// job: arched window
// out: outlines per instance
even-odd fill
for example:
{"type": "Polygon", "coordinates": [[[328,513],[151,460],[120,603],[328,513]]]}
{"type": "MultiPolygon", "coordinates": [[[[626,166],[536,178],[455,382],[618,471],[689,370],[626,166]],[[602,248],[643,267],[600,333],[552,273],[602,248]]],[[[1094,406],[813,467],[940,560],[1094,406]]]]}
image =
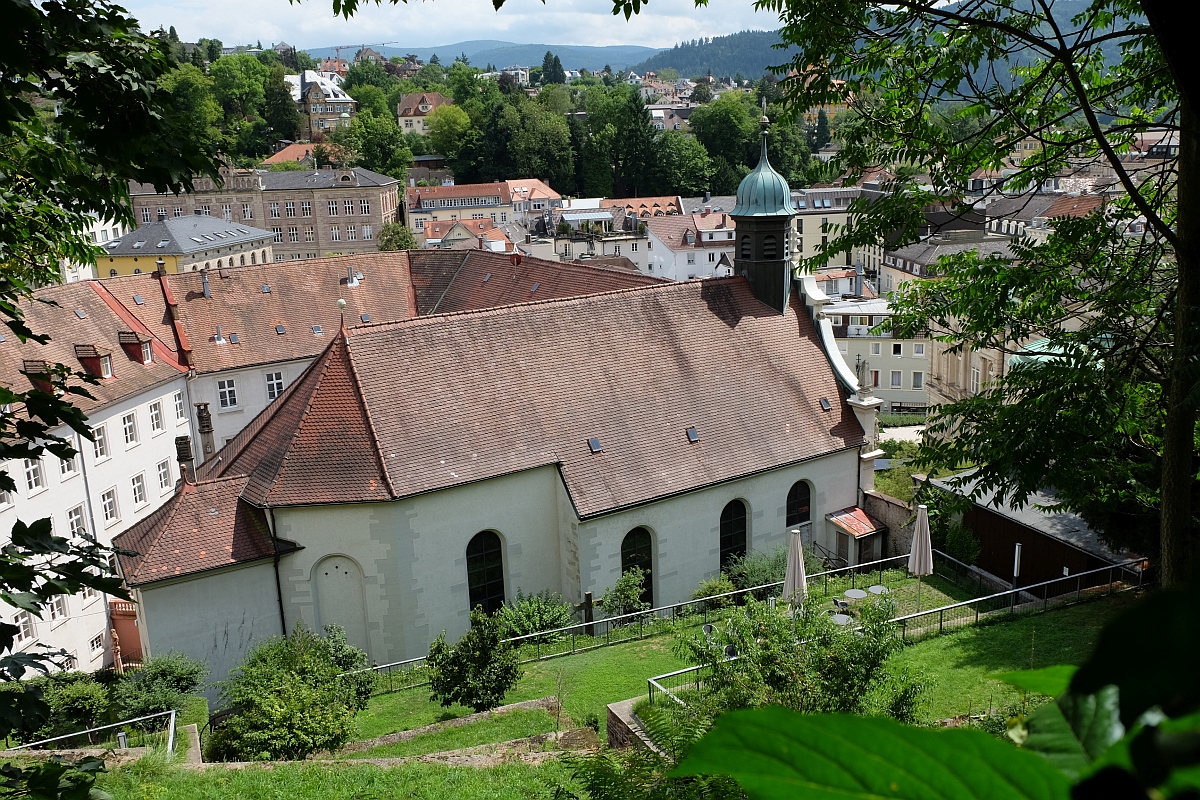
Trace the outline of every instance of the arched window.
{"type": "Polygon", "coordinates": [[[245,254],[241,254],[243,255],[240,255],[240,265],[243,266],[245,265],[245,254]]]}
{"type": "Polygon", "coordinates": [[[723,570],[731,559],[745,555],[747,549],[746,522],[747,513],[745,504],[740,500],[733,500],[725,506],[721,514],[720,523],[720,565],[723,570]]]}
{"type": "Polygon", "coordinates": [[[267,263],[267,258],[266,251],[265,249],[261,251],[261,263],[267,263]]]}
{"type": "Polygon", "coordinates": [[[223,259],[218,259],[217,264],[217,269],[221,269],[223,266],[223,259]]]}
{"type": "Polygon", "coordinates": [[[500,537],[494,531],[482,531],[472,538],[466,550],[467,569],[470,607],[482,606],[486,613],[492,614],[504,604],[505,597],[502,548],[500,537]]]}
{"type": "Polygon", "coordinates": [[[210,262],[206,261],[204,267],[206,270],[210,268],[210,262]]]}
{"type": "Polygon", "coordinates": [[[791,488],[787,496],[786,511],[786,525],[790,527],[810,522],[810,487],[806,481],[798,481],[791,488]]]}
{"type": "Polygon", "coordinates": [[[139,268],[135,268],[133,272],[135,275],[141,274],[141,269],[139,268]]]}
{"type": "Polygon", "coordinates": [[[640,526],[627,533],[623,540],[621,548],[621,569],[623,573],[633,568],[639,568],[644,572],[641,597],[641,601],[653,607],[652,554],[652,541],[650,532],[645,528],[640,526]]]}
{"type": "Polygon", "coordinates": [[[763,260],[769,260],[777,258],[777,241],[774,235],[768,234],[763,237],[763,260]]]}
{"type": "Polygon", "coordinates": [[[741,238],[741,258],[746,259],[752,259],[752,243],[750,235],[743,235],[741,238]]]}
{"type": "Polygon", "coordinates": [[[114,277],[117,276],[118,272],[116,269],[110,269],[109,274],[110,277],[114,277]]]}
{"type": "Polygon", "coordinates": [[[253,265],[257,263],[256,259],[257,253],[253,251],[251,253],[251,264],[253,265]]]}

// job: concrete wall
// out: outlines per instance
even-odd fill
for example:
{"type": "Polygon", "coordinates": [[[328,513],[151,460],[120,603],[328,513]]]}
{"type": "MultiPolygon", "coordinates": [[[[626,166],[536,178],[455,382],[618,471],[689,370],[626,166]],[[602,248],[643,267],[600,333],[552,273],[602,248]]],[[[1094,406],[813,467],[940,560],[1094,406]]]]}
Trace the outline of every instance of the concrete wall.
{"type": "MultiPolygon", "coordinates": [[[[267,373],[282,372],[283,382],[285,388],[301,375],[313,359],[309,358],[291,361],[278,362],[242,369],[232,369],[200,374],[188,381],[192,402],[208,402],[213,424],[215,449],[220,450],[228,440],[232,438],[254,419],[271,402],[267,396],[266,377],[267,373]],[[237,403],[236,407],[223,409],[220,405],[217,381],[230,379],[234,381],[237,403]]],[[[337,331],[333,329],[313,338],[321,345],[327,344],[330,336],[336,335],[337,331]]],[[[197,439],[193,446],[199,462],[205,459],[197,439]]],[[[195,407],[188,407],[188,413],[194,417],[195,407]]],[[[238,331],[226,331],[227,335],[238,331]]]]}
{"type": "MultiPolygon", "coordinates": [[[[226,678],[230,670],[243,661],[254,643],[282,633],[273,566],[268,560],[240,568],[206,574],[201,578],[148,586],[139,591],[144,652],[149,656],[157,656],[175,650],[202,660],[210,667],[209,681],[226,678]]],[[[216,699],[217,690],[205,691],[211,702],[216,699]]]]}

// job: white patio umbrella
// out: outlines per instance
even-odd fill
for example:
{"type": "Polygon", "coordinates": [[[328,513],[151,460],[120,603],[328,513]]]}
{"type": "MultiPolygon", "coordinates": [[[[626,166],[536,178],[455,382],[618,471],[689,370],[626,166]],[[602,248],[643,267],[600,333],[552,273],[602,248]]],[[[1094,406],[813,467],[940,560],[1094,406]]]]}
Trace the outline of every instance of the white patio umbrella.
{"type": "Polygon", "coordinates": [[[799,529],[789,530],[790,538],[782,596],[785,602],[794,603],[803,601],[807,595],[806,575],[801,533],[799,529]]]}
{"type": "Polygon", "coordinates": [[[920,609],[920,600],[921,578],[933,574],[933,565],[928,510],[925,504],[918,505],[911,551],[908,562],[908,570],[910,574],[918,576],[918,612],[920,609]]]}

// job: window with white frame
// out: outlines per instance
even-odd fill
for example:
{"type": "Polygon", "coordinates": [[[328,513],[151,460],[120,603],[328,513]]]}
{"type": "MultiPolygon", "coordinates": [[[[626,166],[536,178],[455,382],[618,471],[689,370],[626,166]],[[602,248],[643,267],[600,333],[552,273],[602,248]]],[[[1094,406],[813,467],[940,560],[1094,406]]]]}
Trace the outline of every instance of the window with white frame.
{"type": "Polygon", "coordinates": [[[24,459],[24,469],[26,482],[28,490],[32,492],[45,488],[45,480],[40,459],[24,459]]]}
{"type": "Polygon", "coordinates": [[[274,235],[273,243],[283,243],[283,229],[280,227],[272,227],[271,230],[274,235]]]}
{"type": "Polygon", "coordinates": [[[242,203],[242,216],[243,220],[253,219],[253,207],[248,203],[242,203]]]}
{"type": "Polygon", "coordinates": [[[93,653],[101,651],[104,649],[104,637],[103,633],[97,633],[90,641],[90,648],[93,653]]]}
{"type": "Polygon", "coordinates": [[[76,537],[87,537],[88,533],[85,514],[83,505],[79,505],[68,510],[67,515],[69,535],[76,537]]]}
{"type": "Polygon", "coordinates": [[[360,199],[360,215],[370,215],[370,199],[360,199]]]}
{"type": "Polygon", "coordinates": [[[162,410],[162,405],[161,401],[157,401],[149,405],[149,413],[151,428],[152,432],[162,432],[165,428],[162,410]]]}
{"type": "Polygon", "coordinates": [[[65,479],[73,476],[78,473],[78,456],[77,454],[69,459],[60,459],[60,470],[61,476],[65,479]]]}
{"type": "Polygon", "coordinates": [[[224,379],[217,382],[219,407],[224,409],[229,408],[233,408],[237,406],[237,401],[235,381],[232,379],[224,379]]]}
{"type": "Polygon", "coordinates": [[[101,377],[105,378],[109,378],[113,377],[113,372],[111,356],[105,355],[100,358],[101,364],[101,377]]]}
{"type": "Polygon", "coordinates": [[[299,243],[299,230],[298,226],[288,226],[287,230],[288,240],[289,243],[299,243]]]}
{"type": "Polygon", "coordinates": [[[68,610],[65,595],[60,594],[52,597],[48,603],[51,622],[68,618],[68,610]]]}
{"type": "Polygon", "coordinates": [[[354,211],[354,204],[353,200],[345,200],[343,204],[343,208],[344,214],[348,216],[353,215],[354,211]]]}
{"type": "Polygon", "coordinates": [[[338,213],[338,202],[335,200],[330,200],[327,202],[328,216],[336,216],[338,213]]]}
{"type": "Polygon", "coordinates": [[[285,201],[285,216],[288,218],[294,218],[296,215],[295,201],[285,201]]]}
{"type": "Polygon", "coordinates": [[[266,384],[266,391],[268,400],[275,400],[283,392],[284,384],[281,371],[267,372],[265,376],[266,384]]]}
{"type": "Polygon", "coordinates": [[[169,459],[161,461],[157,465],[157,474],[160,490],[165,490],[171,488],[172,484],[171,476],[170,463],[169,459]]]}
{"type": "Polygon", "coordinates": [[[330,240],[335,242],[340,241],[340,233],[339,226],[335,225],[330,227],[330,240]]]}
{"type": "Polygon", "coordinates": [[[972,366],[971,371],[971,393],[978,393],[980,388],[980,369],[976,366],[972,366]]]}
{"type": "Polygon", "coordinates": [[[279,203],[277,202],[270,202],[268,206],[270,219],[280,219],[279,203]]]}
{"type": "Polygon", "coordinates": [[[96,598],[100,595],[95,589],[89,586],[85,586],[80,589],[79,596],[85,603],[96,598]]]}
{"type": "Polygon", "coordinates": [[[364,240],[373,240],[373,229],[372,225],[366,224],[361,226],[362,238],[364,240]]]}
{"type": "Polygon", "coordinates": [[[182,391],[176,391],[173,396],[175,408],[175,414],[177,423],[184,421],[186,418],[185,408],[182,391]]]}
{"type": "Polygon", "coordinates": [[[877,342],[872,342],[870,347],[870,351],[871,355],[881,355],[881,343],[877,342]]]}
{"type": "Polygon", "coordinates": [[[94,453],[97,460],[108,458],[110,454],[105,425],[102,425],[92,428],[94,453]]]}
{"type": "Polygon", "coordinates": [[[902,388],[902,372],[898,370],[895,370],[891,372],[891,380],[890,384],[891,388],[902,388]]]}
{"type": "Polygon", "coordinates": [[[147,501],[147,495],[144,476],[144,473],[139,473],[131,477],[131,485],[133,496],[135,506],[143,504],[147,501]]]}
{"type": "Polygon", "coordinates": [[[347,241],[357,241],[357,226],[353,225],[346,225],[347,241]]]}
{"type": "Polygon", "coordinates": [[[35,636],[34,619],[31,613],[25,610],[21,610],[16,613],[14,624],[17,629],[15,637],[15,643],[20,644],[32,640],[35,636]]]}
{"type": "Polygon", "coordinates": [[[305,226],[304,241],[307,242],[315,242],[315,230],[314,226],[305,226]]]}
{"type": "Polygon", "coordinates": [[[11,492],[4,490],[0,490],[0,506],[6,506],[14,503],[14,497],[11,492]]]}
{"type": "Polygon", "coordinates": [[[141,345],[141,356],[143,364],[149,364],[153,362],[152,346],[150,342],[143,342],[141,345]]]}
{"type": "Polygon", "coordinates": [[[903,356],[903,344],[899,342],[892,342],[892,356],[903,356]]]}
{"type": "Polygon", "coordinates": [[[104,519],[106,523],[111,523],[119,519],[119,513],[116,494],[116,488],[114,487],[104,491],[101,495],[101,506],[104,519]]]}
{"type": "Polygon", "coordinates": [[[151,216],[151,211],[149,207],[145,207],[141,209],[141,219],[144,224],[148,224],[152,221],[151,216]]]}
{"type": "Polygon", "coordinates": [[[912,381],[911,388],[914,390],[919,390],[923,389],[923,382],[924,376],[922,371],[914,371],[912,374],[912,381]]]}
{"type": "Polygon", "coordinates": [[[136,416],[136,412],[130,412],[122,416],[122,426],[125,445],[129,447],[137,444],[139,440],[138,436],[136,416]]]}
{"type": "Polygon", "coordinates": [[[222,204],[222,214],[223,218],[227,221],[232,221],[232,206],[229,204],[222,204]]]}
{"type": "Polygon", "coordinates": [[[913,343],[913,357],[923,357],[925,354],[925,347],[924,343],[913,343]]]}
{"type": "Polygon", "coordinates": [[[312,216],[312,210],[310,201],[301,201],[301,215],[304,217],[308,217],[312,216]]]}

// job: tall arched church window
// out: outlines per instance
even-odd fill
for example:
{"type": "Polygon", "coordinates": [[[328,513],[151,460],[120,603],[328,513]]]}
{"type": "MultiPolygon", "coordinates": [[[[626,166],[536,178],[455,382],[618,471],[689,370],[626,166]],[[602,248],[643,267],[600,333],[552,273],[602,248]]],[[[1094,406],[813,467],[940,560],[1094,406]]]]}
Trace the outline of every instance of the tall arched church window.
{"type": "Polygon", "coordinates": [[[641,601],[653,607],[652,554],[652,540],[650,532],[645,528],[640,526],[628,532],[623,540],[621,548],[621,569],[623,574],[633,568],[640,568],[643,572],[643,579],[641,601]]]}
{"type": "Polygon", "coordinates": [[[505,596],[502,543],[499,536],[493,531],[482,531],[474,536],[468,544],[466,551],[467,572],[470,608],[481,606],[487,614],[492,614],[504,604],[505,596]]]}
{"type": "Polygon", "coordinates": [[[723,570],[731,559],[746,555],[747,545],[747,515],[745,503],[740,500],[733,500],[725,506],[721,514],[720,523],[720,565],[723,570]]]}
{"type": "Polygon", "coordinates": [[[790,527],[806,523],[811,520],[810,503],[810,488],[808,483],[804,481],[798,481],[791,488],[787,496],[786,511],[786,525],[790,527]]]}

